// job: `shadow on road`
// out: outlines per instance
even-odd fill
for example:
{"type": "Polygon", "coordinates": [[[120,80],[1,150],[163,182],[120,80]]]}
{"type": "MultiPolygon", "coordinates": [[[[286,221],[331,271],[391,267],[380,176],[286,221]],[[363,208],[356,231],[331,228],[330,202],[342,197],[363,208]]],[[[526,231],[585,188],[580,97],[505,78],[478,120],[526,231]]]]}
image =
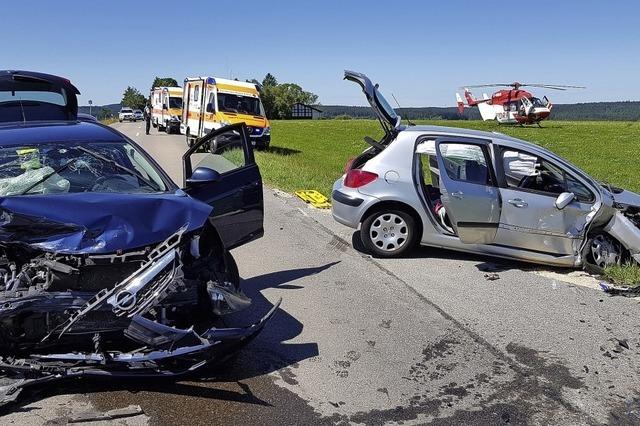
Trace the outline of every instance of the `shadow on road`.
{"type": "MultiPolygon", "coordinates": [[[[417,246],[401,257],[405,259],[417,259],[421,258],[463,260],[481,260],[494,259],[493,257],[466,253],[446,249],[422,246],[417,246]]],[[[364,245],[360,236],[360,231],[355,231],[352,235],[352,247],[359,252],[366,255],[370,255],[364,245]]],[[[503,260],[495,260],[501,262],[503,260]]],[[[371,257],[376,258],[376,256],[371,257]]]]}
{"type": "MultiPolygon", "coordinates": [[[[526,262],[520,262],[516,260],[503,259],[489,255],[467,253],[441,248],[418,246],[402,257],[405,259],[439,259],[478,262],[475,266],[480,272],[503,272],[511,270],[526,271],[531,271],[546,270],[556,272],[565,273],[573,270],[565,268],[546,265],[531,264],[526,262]]],[[[369,255],[361,239],[359,230],[352,234],[352,247],[359,252],[363,254],[369,255]]]]}
{"type": "MultiPolygon", "coordinates": [[[[301,361],[318,355],[318,347],[316,343],[288,343],[302,332],[304,325],[296,318],[287,311],[287,297],[283,294],[283,302],[280,309],[254,342],[249,347],[242,351],[226,366],[216,376],[223,380],[236,381],[266,374],[295,364],[301,361]]],[[[242,286],[245,292],[252,300],[251,312],[247,315],[242,313],[235,314],[225,319],[225,325],[232,326],[249,323],[257,320],[267,311],[273,307],[273,303],[264,296],[262,292],[267,289],[278,289],[290,291],[299,291],[305,287],[292,283],[299,279],[319,274],[340,262],[332,262],[321,266],[287,270],[275,272],[251,278],[243,281],[242,286]]]]}

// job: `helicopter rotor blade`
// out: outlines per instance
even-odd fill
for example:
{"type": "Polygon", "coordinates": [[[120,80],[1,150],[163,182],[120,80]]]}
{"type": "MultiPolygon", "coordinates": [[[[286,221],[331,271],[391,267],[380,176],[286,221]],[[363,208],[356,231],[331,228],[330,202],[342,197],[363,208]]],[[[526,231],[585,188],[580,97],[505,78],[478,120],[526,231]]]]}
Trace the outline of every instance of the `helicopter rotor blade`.
{"type": "Polygon", "coordinates": [[[524,83],[520,86],[538,87],[542,88],[546,88],[556,90],[578,89],[586,89],[586,87],[584,86],[566,85],[544,84],[537,83],[525,84],[524,83]]]}
{"type": "Polygon", "coordinates": [[[554,90],[580,89],[587,89],[583,86],[567,85],[543,84],[539,83],[497,83],[495,84],[488,84],[472,85],[461,87],[461,89],[470,88],[496,87],[522,87],[526,86],[533,87],[546,88],[554,90]]]}
{"type": "Polygon", "coordinates": [[[493,87],[512,86],[514,85],[512,83],[506,84],[497,83],[495,84],[490,84],[470,85],[462,87],[461,88],[461,89],[468,88],[474,88],[493,87]]]}

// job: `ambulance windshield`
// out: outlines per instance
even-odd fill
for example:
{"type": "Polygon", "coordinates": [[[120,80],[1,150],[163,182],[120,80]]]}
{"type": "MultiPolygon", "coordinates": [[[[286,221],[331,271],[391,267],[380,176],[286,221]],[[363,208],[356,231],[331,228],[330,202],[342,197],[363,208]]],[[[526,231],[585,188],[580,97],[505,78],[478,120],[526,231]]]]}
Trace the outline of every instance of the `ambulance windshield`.
{"type": "Polygon", "coordinates": [[[181,109],[182,107],[182,98],[178,97],[173,97],[173,96],[169,98],[169,108],[174,108],[181,109]]]}
{"type": "Polygon", "coordinates": [[[265,114],[259,98],[234,94],[218,92],[217,101],[218,99],[218,110],[222,112],[227,112],[245,114],[249,115],[264,116],[265,114]]]}

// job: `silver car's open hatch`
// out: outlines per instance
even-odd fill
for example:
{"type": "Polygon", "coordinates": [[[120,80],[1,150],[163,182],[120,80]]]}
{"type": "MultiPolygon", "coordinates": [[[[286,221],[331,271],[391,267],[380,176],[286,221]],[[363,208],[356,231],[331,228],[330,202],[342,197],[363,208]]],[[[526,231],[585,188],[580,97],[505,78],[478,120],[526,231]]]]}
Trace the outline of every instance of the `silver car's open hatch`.
{"type": "Polygon", "coordinates": [[[344,79],[357,83],[362,89],[370,105],[374,111],[386,134],[399,127],[401,122],[401,118],[394,110],[378,90],[378,84],[374,85],[366,75],[353,71],[345,70],[344,79]]]}

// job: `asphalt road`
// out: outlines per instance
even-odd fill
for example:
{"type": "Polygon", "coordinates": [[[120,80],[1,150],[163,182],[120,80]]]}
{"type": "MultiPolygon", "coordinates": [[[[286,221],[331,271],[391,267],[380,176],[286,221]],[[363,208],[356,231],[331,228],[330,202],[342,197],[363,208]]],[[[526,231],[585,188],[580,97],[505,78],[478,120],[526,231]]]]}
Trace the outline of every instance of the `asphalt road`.
{"type": "MultiPolygon", "coordinates": [[[[268,310],[280,296],[283,300],[281,309],[262,334],[232,361],[197,380],[174,383],[160,382],[72,383],[48,392],[9,419],[21,422],[32,412],[52,410],[59,417],[78,404],[99,412],[138,404],[146,415],[132,418],[130,422],[210,424],[331,424],[341,423],[384,424],[390,423],[479,424],[640,424],[640,306],[637,299],[607,296],[586,279],[561,271],[541,271],[530,266],[432,249],[419,249],[408,259],[376,260],[360,253],[353,231],[335,223],[328,212],[307,208],[301,201],[265,186],[265,237],[234,251],[247,294],[254,300],[251,311],[231,320],[249,322],[268,310]],[[485,280],[487,270],[498,274],[499,280],[485,280]]],[[[182,179],[181,156],[186,148],[183,136],[153,132],[147,137],[140,122],[113,125],[145,147],[179,184],[182,179]]]]}

